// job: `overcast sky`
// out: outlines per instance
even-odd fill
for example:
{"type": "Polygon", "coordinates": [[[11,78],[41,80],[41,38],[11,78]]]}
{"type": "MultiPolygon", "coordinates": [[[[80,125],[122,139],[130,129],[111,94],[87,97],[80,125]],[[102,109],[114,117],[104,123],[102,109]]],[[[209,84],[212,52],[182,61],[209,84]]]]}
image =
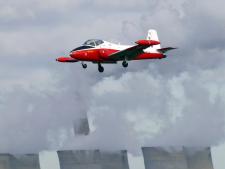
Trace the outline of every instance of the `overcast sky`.
{"type": "Polygon", "coordinates": [[[34,0],[6,1],[0,0],[0,7],[0,79],[0,152],[35,152],[48,149],[83,148],[98,147],[108,149],[127,149],[134,154],[138,154],[140,146],[164,145],[211,146],[223,144],[225,140],[225,49],[225,16],[224,12],[225,1],[219,0],[212,1],[178,0],[116,0],[112,1],[96,0],[50,0],[40,1],[34,0]],[[125,70],[121,65],[106,65],[104,74],[99,74],[96,65],[88,64],[87,70],[83,70],[79,63],[71,64],[56,63],[54,58],[67,55],[71,49],[75,48],[89,38],[98,38],[118,43],[133,44],[136,40],[146,38],[148,29],[157,29],[163,47],[172,46],[180,49],[170,52],[165,60],[151,60],[136,62],[130,62],[129,68],[125,70]],[[74,119],[84,116],[87,112],[93,127],[93,133],[87,138],[73,138],[72,125],[74,119]]]}

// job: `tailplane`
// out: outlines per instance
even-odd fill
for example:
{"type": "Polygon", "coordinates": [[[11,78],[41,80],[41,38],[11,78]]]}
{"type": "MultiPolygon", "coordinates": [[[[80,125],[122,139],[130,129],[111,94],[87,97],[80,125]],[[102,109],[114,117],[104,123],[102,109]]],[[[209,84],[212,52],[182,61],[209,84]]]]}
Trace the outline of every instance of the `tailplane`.
{"type": "Polygon", "coordinates": [[[178,48],[170,47],[165,47],[167,48],[163,48],[157,49],[157,51],[164,54],[165,53],[171,50],[177,49],[178,48]]]}

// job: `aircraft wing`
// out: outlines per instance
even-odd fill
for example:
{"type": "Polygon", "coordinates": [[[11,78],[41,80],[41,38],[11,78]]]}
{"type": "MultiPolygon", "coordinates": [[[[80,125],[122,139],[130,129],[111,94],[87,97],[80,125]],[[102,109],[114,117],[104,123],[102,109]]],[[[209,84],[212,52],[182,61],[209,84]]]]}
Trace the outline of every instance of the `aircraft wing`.
{"type": "Polygon", "coordinates": [[[110,55],[109,58],[116,61],[120,60],[124,60],[125,57],[127,60],[131,60],[135,58],[138,55],[144,52],[143,51],[143,50],[151,46],[160,44],[160,42],[151,40],[140,40],[136,42],[138,44],[136,45],[131,47],[124,50],[119,51],[110,55]]]}

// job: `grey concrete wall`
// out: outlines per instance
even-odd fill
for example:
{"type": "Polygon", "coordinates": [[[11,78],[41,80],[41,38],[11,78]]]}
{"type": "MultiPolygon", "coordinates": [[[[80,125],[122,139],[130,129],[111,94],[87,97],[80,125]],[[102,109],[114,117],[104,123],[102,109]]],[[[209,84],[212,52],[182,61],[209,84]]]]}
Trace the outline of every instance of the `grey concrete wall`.
{"type": "Polygon", "coordinates": [[[0,154],[0,169],[40,169],[39,160],[39,158],[37,154],[19,155],[4,154],[0,154]]]}
{"type": "MultiPolygon", "coordinates": [[[[194,148],[186,147],[177,148],[171,147],[167,148],[159,147],[146,147],[142,149],[144,158],[145,168],[148,169],[213,169],[213,167],[210,148],[206,147],[198,147],[194,148]]],[[[55,155],[56,160],[58,164],[58,168],[63,169],[129,169],[127,153],[126,151],[106,152],[98,150],[77,150],[73,151],[58,151],[55,155]]],[[[40,169],[39,158],[40,157],[36,154],[18,155],[6,154],[0,154],[0,169],[40,169]]]]}
{"type": "Polygon", "coordinates": [[[212,161],[211,152],[210,148],[189,148],[185,147],[184,150],[184,152],[186,156],[188,167],[190,169],[213,169],[213,165],[212,161]]]}
{"type": "Polygon", "coordinates": [[[142,148],[144,159],[144,161],[146,169],[213,169],[213,167],[211,155],[210,148],[206,147],[207,148],[201,147],[192,148],[188,147],[178,148],[169,147],[171,148],[153,147],[145,147],[147,148],[142,148]]]}
{"type": "Polygon", "coordinates": [[[129,167],[127,155],[127,151],[120,151],[116,152],[102,152],[100,153],[101,157],[101,163],[102,169],[129,169],[129,167]]]}
{"type": "Polygon", "coordinates": [[[148,169],[188,169],[187,166],[186,158],[183,152],[183,149],[181,148],[170,148],[152,147],[144,147],[146,148],[142,148],[144,158],[145,168],[148,169]]]}
{"type": "Polygon", "coordinates": [[[39,153],[39,158],[40,168],[43,169],[60,169],[59,161],[57,152],[55,151],[43,151],[39,153]]]}
{"type": "Polygon", "coordinates": [[[82,151],[78,150],[76,151],[58,151],[58,154],[60,166],[61,169],[72,169],[76,168],[78,169],[82,169],[86,167],[86,169],[92,168],[95,169],[101,169],[100,165],[100,152],[96,150],[92,151],[82,151]]]}
{"type": "Polygon", "coordinates": [[[10,154],[0,154],[0,169],[10,169],[10,154]]]}
{"type": "Polygon", "coordinates": [[[80,169],[129,169],[128,164],[127,153],[126,151],[112,152],[101,152],[98,150],[77,150],[75,151],[58,151],[58,154],[60,166],[61,169],[75,169],[73,168],[80,169]]]}

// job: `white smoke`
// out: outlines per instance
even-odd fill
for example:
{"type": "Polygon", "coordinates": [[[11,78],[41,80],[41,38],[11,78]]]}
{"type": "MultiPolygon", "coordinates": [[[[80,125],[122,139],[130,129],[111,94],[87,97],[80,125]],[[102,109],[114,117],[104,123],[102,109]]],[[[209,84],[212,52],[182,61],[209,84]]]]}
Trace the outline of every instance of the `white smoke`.
{"type": "Polygon", "coordinates": [[[110,150],[127,149],[134,154],[139,152],[141,146],[212,146],[224,141],[225,114],[224,110],[225,100],[225,79],[221,79],[221,75],[225,73],[224,64],[213,70],[208,69],[193,71],[185,71],[171,77],[165,77],[156,71],[154,66],[151,66],[146,70],[133,73],[128,72],[118,77],[113,76],[107,77],[95,84],[92,88],[91,102],[88,113],[90,120],[94,126],[94,131],[88,136],[74,138],[70,137],[65,143],[65,149],[75,148],[84,149],[91,149],[98,148],[110,150]]]}
{"type": "Polygon", "coordinates": [[[124,8],[119,1],[113,1],[107,11],[101,10],[105,2],[97,1],[96,3],[88,1],[77,2],[67,1],[54,3],[50,0],[43,4],[36,1],[37,6],[27,0],[23,0],[18,3],[14,2],[7,4],[2,3],[0,12],[1,40],[0,45],[1,51],[0,88],[0,152],[32,152],[47,149],[83,148],[126,149],[137,152],[140,146],[155,145],[211,145],[224,141],[224,72],[224,38],[224,19],[223,10],[215,10],[224,6],[216,1],[204,1],[204,3],[192,1],[142,1],[138,8],[133,3],[124,8]],[[160,39],[165,46],[178,46],[179,50],[170,53],[166,60],[147,61],[130,63],[127,70],[121,69],[121,65],[105,66],[106,70],[103,74],[98,74],[96,65],[88,65],[88,70],[82,70],[80,64],[55,64],[54,59],[60,55],[67,54],[65,50],[71,49],[88,38],[97,37],[107,39],[111,38],[125,41],[130,43],[136,41],[136,38],[145,37],[149,28],[154,28],[158,30],[160,39]],[[85,115],[87,112],[94,129],[90,136],[74,138],[72,127],[73,120],[85,115]],[[90,2],[95,7],[86,9],[90,2]]]}

